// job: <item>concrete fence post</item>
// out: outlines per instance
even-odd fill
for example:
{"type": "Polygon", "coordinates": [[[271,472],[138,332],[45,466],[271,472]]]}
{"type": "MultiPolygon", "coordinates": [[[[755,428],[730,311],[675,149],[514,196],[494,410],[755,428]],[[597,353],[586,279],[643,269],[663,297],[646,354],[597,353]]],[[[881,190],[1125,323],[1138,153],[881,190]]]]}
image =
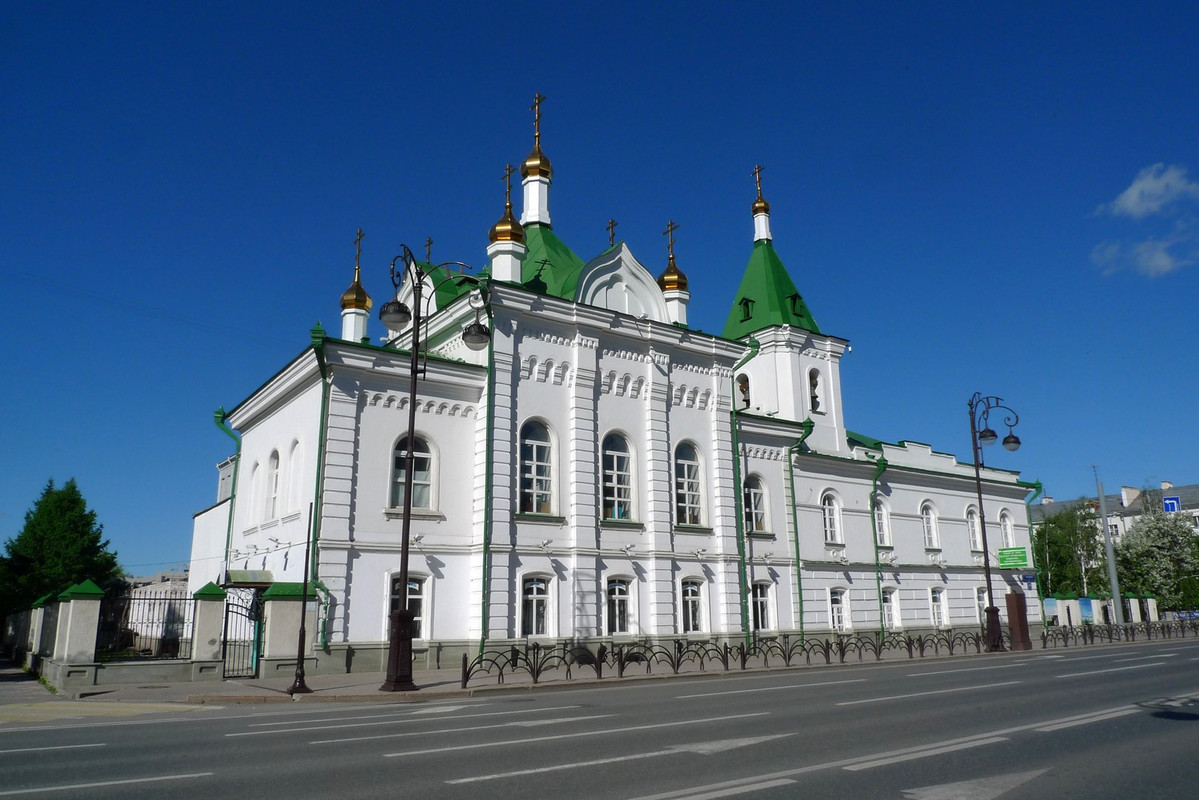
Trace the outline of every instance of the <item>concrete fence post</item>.
{"type": "Polygon", "coordinates": [[[223,676],[222,657],[226,592],[214,583],[210,582],[194,593],[195,607],[191,656],[192,666],[192,680],[218,680],[223,676]]]}

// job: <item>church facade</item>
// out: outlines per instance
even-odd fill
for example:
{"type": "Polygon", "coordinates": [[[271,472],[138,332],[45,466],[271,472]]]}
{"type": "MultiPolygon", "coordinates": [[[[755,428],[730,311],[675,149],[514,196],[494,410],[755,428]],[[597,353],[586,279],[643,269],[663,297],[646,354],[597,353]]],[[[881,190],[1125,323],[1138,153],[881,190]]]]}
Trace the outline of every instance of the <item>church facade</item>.
{"type": "MultiPolygon", "coordinates": [[[[698,332],[687,325],[688,282],[670,247],[665,270],[656,278],[621,241],[585,262],[555,233],[549,211],[553,167],[541,148],[539,107],[534,148],[521,167],[523,208],[518,222],[510,201],[490,232],[489,265],[478,274],[423,263],[424,366],[416,388],[415,437],[408,442],[410,330],[391,341],[369,328],[372,301],[356,275],[343,297],[340,337],[315,328],[309,347],[216,423],[235,440],[236,453],[219,467],[218,503],[195,516],[190,584],[258,586],[302,580],[306,547],[320,605],[312,649],[320,669],[380,669],[386,656],[389,610],[402,591],[415,615],[416,648],[443,665],[464,652],[532,641],[589,645],[673,639],[737,642],[751,637],[980,627],[986,599],[983,559],[991,558],[999,608],[1007,591],[1026,592],[1031,623],[1040,622],[1035,589],[997,563],[998,548],[1030,548],[1026,500],[1034,488],[1011,471],[983,468],[984,510],[991,553],[984,553],[972,465],[914,442],[887,443],[848,431],[842,412],[840,367],[848,342],[821,331],[776,252],[759,176],[746,271],[721,335],[698,332]],[[407,587],[398,580],[408,447],[412,448],[411,546],[407,587]],[[463,328],[477,321],[490,329],[490,342],[476,351],[464,340],[463,328]]],[[[414,271],[397,292],[411,306],[414,271]]]]}

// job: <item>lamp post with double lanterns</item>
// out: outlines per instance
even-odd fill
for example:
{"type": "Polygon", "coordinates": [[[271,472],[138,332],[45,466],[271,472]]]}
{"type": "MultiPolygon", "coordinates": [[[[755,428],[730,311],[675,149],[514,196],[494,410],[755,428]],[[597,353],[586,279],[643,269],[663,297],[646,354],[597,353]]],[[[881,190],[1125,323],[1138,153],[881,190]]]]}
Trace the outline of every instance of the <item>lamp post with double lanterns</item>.
{"type": "Polygon", "coordinates": [[[998,435],[988,424],[989,414],[996,409],[1004,413],[1003,422],[1008,428],[1008,433],[1002,440],[1003,447],[1010,452],[1016,451],[1021,445],[1020,439],[1014,434],[1013,429],[1019,420],[1018,413],[1004,404],[1002,398],[995,396],[984,396],[976,392],[969,401],[969,408],[973,458],[978,505],[978,515],[982,542],[987,594],[987,606],[985,610],[984,647],[987,652],[1002,652],[1004,648],[998,608],[994,605],[992,578],[984,508],[981,474],[982,459],[982,447],[993,445],[998,439],[998,435]]]}
{"type": "MultiPolygon", "coordinates": [[[[422,297],[426,278],[433,272],[441,272],[444,268],[457,267],[460,271],[470,267],[460,262],[446,262],[433,267],[420,264],[406,245],[401,245],[401,253],[391,260],[390,275],[397,297],[381,305],[379,319],[387,329],[398,336],[411,323],[408,423],[404,457],[405,471],[402,513],[401,548],[398,582],[400,589],[395,608],[389,614],[389,642],[386,677],[380,691],[415,691],[412,667],[414,613],[408,604],[408,581],[413,491],[417,382],[421,370],[420,355],[423,314],[422,297]],[[413,306],[410,310],[399,298],[400,288],[406,278],[411,281],[413,306]]],[[[491,340],[491,330],[476,317],[475,321],[465,326],[462,335],[464,343],[472,350],[482,350],[491,340]]]]}

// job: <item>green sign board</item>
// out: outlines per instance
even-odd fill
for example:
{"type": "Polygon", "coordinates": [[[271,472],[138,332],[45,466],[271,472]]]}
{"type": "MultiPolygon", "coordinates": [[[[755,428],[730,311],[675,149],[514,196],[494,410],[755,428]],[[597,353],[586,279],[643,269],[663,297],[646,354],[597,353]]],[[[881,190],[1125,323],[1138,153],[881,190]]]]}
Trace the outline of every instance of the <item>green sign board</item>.
{"type": "Polygon", "coordinates": [[[1027,552],[1024,547],[1007,547],[998,549],[998,563],[1000,569],[1012,568],[1016,569],[1021,568],[1025,568],[1029,567],[1027,552]]]}

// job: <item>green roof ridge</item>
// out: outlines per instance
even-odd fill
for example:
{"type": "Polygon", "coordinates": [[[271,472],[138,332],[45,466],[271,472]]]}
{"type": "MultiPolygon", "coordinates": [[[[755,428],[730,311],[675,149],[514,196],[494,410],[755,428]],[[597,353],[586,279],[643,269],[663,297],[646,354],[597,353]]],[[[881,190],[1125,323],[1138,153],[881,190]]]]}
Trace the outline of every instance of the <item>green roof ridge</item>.
{"type": "Polygon", "coordinates": [[[584,262],[546,225],[539,223],[531,223],[525,227],[525,242],[528,249],[522,268],[521,280],[524,286],[532,291],[573,301],[575,297],[584,262]]]}
{"type": "Polygon", "coordinates": [[[722,335],[726,339],[738,339],[769,327],[786,325],[819,334],[820,330],[770,241],[765,239],[756,241],[722,335]]]}

